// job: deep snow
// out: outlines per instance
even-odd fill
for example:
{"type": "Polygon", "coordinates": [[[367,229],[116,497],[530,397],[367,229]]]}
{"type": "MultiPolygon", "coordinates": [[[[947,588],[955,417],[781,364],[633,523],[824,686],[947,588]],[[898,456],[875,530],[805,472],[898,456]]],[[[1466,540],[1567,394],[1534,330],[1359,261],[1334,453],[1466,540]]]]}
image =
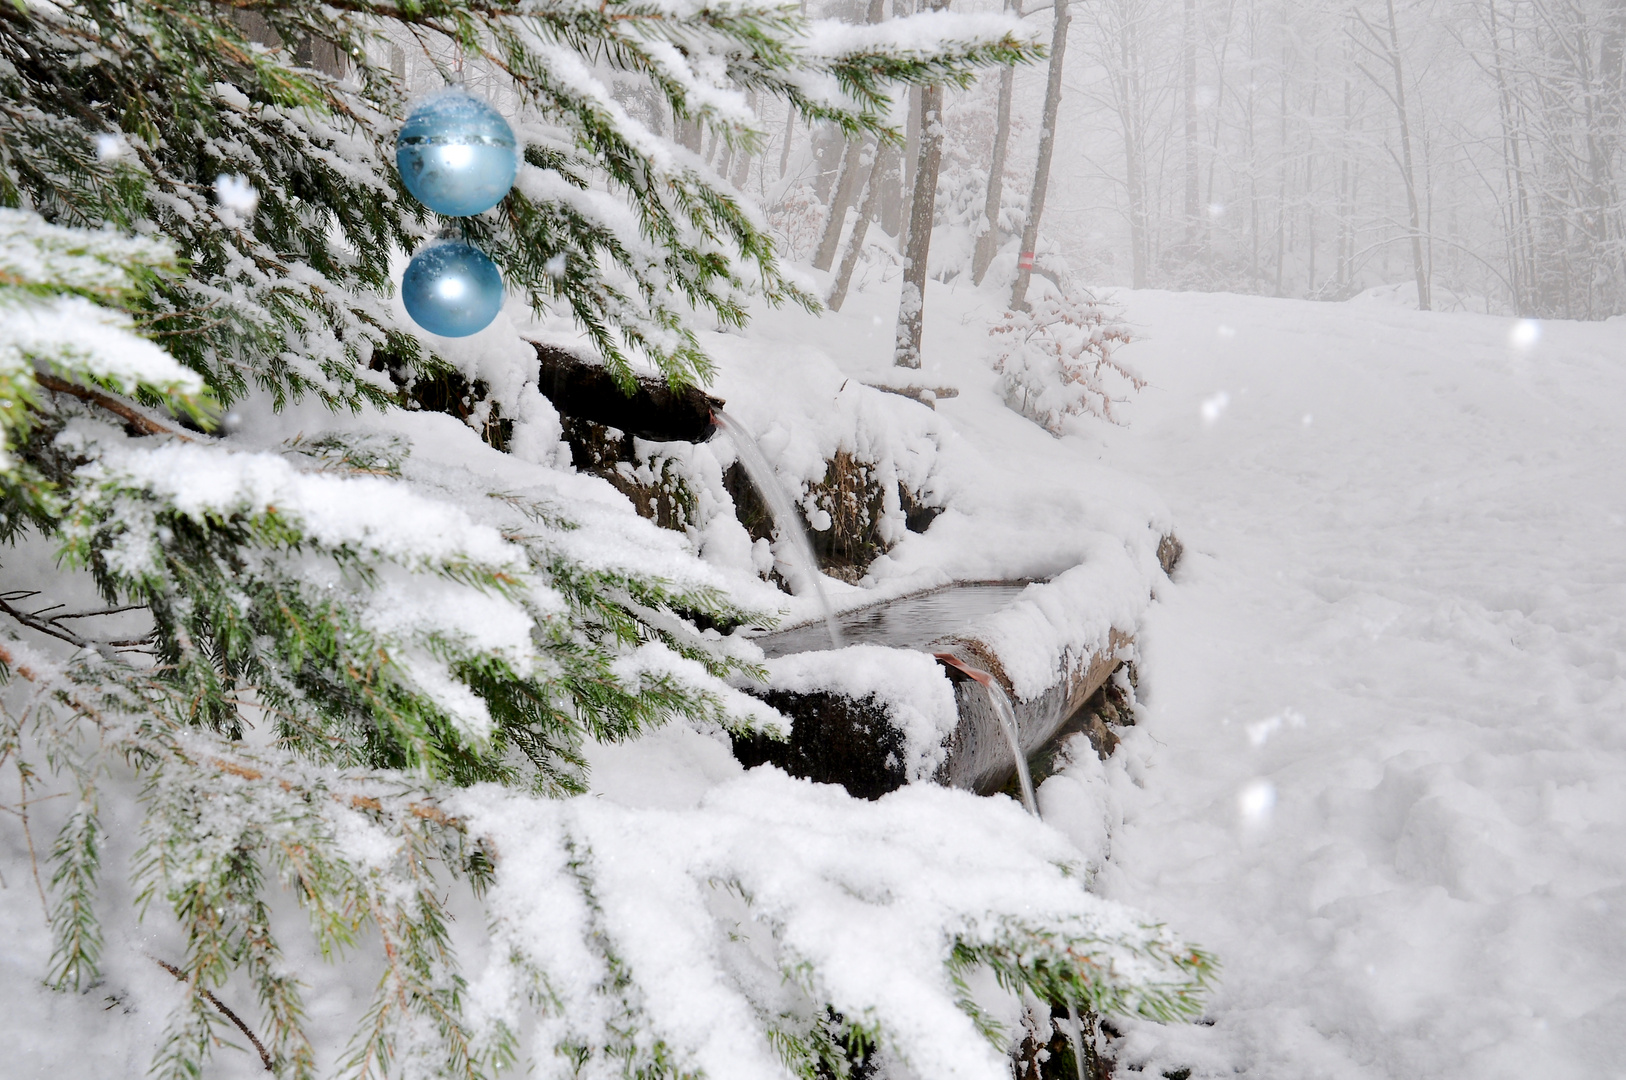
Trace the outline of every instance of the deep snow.
{"type": "MultiPolygon", "coordinates": [[[[1057,520],[1114,505],[1144,506],[1140,482],[1159,494],[1187,554],[1139,623],[1140,720],[1105,766],[1087,755],[1040,789],[1042,808],[1100,866],[1095,887],[1163,919],[1222,958],[1221,982],[1203,1026],[1126,1025],[1114,1048],[1122,1074],[1217,1076],[1454,1078],[1626,1076],[1626,514],[1626,322],[1533,324],[1465,313],[1422,313],[1375,301],[1329,304],[1220,294],[1116,293],[1139,339],[1119,354],[1150,382],[1124,409],[1125,427],[1093,423],[1061,441],[998,407],[982,329],[998,312],[990,293],[933,284],[922,382],[959,387],[937,410],[981,454],[989,473],[960,494],[1016,508],[998,535],[910,537],[889,560],[900,569],[970,556],[1014,570],[1045,561],[1022,530],[1051,546],[1057,520]],[[1050,465],[1042,478],[1019,471],[1035,459],[1050,465]],[[1031,498],[1034,483],[1049,484],[1054,501],[1031,498]]],[[[818,343],[853,373],[873,374],[886,363],[888,288],[873,286],[818,329],[818,343]]],[[[599,763],[601,790],[631,798],[647,769],[620,748],[599,763]]],[[[806,349],[810,336],[795,315],[769,315],[750,337],[806,349]]]]}
{"type": "MultiPolygon", "coordinates": [[[[1530,325],[1500,318],[1230,296],[1141,292],[1120,297],[1148,339],[1124,352],[1151,381],[1119,430],[1101,432],[1104,460],[1153,485],[1168,501],[1187,549],[1184,562],[1145,616],[1140,637],[1143,720],[1099,777],[1110,783],[1111,855],[1097,882],[1105,894],[1147,907],[1219,953],[1226,967],[1205,1028],[1137,1027],[1118,1050],[1124,1065],[1254,1077],[1560,1078],[1626,1076],[1626,428],[1626,322],[1530,325]]],[[[1044,787],[1045,806],[1094,806],[1065,776],[1044,787]]]]}

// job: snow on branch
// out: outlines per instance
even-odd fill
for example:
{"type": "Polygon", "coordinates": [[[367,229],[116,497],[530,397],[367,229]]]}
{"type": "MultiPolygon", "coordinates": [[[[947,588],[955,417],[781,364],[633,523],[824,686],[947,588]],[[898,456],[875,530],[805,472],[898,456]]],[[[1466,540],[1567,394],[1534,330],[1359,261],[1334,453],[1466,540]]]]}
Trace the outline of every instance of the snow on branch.
{"type": "Polygon", "coordinates": [[[628,1074],[703,1075],[719,1080],[812,1074],[822,1066],[809,1033],[825,1016],[838,1015],[920,1076],[997,1080],[1010,1076],[1002,1045],[988,1040],[962,976],[985,965],[1011,993],[1023,990],[1097,1009],[1164,1019],[1195,1016],[1214,962],[1140,915],[1086,892],[1066,840],[1016,807],[929,785],[907,787],[871,803],[766,769],[712,791],[697,810],[637,810],[595,800],[542,804],[479,788],[447,804],[496,854],[492,961],[471,987],[484,1012],[476,1026],[514,1030],[534,999],[551,1003],[539,1039],[559,1056],[539,1061],[544,1076],[567,1075],[566,1055],[621,1060],[628,1074]],[[634,1042],[626,1034],[630,1023],[647,1033],[634,1042]]]}

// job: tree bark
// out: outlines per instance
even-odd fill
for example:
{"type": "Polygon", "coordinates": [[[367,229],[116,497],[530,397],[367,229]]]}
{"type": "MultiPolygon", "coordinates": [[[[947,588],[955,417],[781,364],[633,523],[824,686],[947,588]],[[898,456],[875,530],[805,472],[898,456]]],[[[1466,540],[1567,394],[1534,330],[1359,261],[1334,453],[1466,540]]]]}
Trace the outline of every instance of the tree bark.
{"type": "Polygon", "coordinates": [[[787,172],[793,137],[796,109],[794,105],[787,103],[787,114],[784,138],[779,164],[779,176],[782,180],[787,172]]]}
{"type": "Polygon", "coordinates": [[[865,140],[850,140],[846,145],[838,179],[833,189],[824,230],[813,261],[815,268],[822,271],[830,270],[845,225],[846,211],[860,194],[860,177],[865,140]]]}
{"type": "MultiPolygon", "coordinates": [[[[920,155],[915,171],[908,226],[904,277],[896,333],[895,365],[918,369],[921,365],[920,351],[923,332],[924,298],[930,242],[935,211],[935,192],[941,160],[943,129],[941,119],[943,88],[935,84],[925,88],[921,94],[920,155]]],[[[945,1],[934,5],[934,11],[946,5],[945,1]]]]}
{"type": "MultiPolygon", "coordinates": [[[[848,141],[844,152],[839,177],[831,196],[824,232],[814,258],[814,267],[824,272],[831,267],[845,226],[846,212],[862,194],[861,173],[864,152],[870,145],[866,138],[848,141]]],[[[878,24],[885,15],[885,0],[869,0],[865,21],[871,25],[878,24]]]]}
{"type": "Polygon", "coordinates": [[[1199,172],[1197,98],[1196,0],[1184,0],[1183,46],[1184,108],[1185,232],[1185,256],[1188,260],[1195,255],[1201,223],[1199,215],[1199,172]]]}
{"type": "Polygon", "coordinates": [[[864,200],[842,259],[837,276],[827,303],[830,310],[839,311],[846,297],[856,265],[860,258],[870,222],[880,214],[884,192],[884,184],[897,153],[895,147],[887,146],[879,149],[869,175],[864,200]]]}
{"type": "Polygon", "coordinates": [[[1000,72],[995,138],[986,195],[983,222],[983,232],[978,236],[973,255],[972,275],[974,283],[980,285],[999,246],[1000,240],[999,220],[1003,196],[1003,179],[1009,143],[1011,103],[1015,70],[1008,66],[1000,72]]]}
{"type": "MultiPolygon", "coordinates": [[[[736,151],[732,179],[732,183],[735,188],[743,193],[749,181],[752,155],[741,149],[736,151]]],[[[751,91],[748,96],[748,104],[754,114],[758,111],[758,98],[755,91],[751,91]]]]}
{"type": "Polygon", "coordinates": [[[1070,15],[1070,0],[1055,0],[1055,18],[1035,176],[1024,226],[1017,273],[1009,306],[1013,310],[1027,310],[1026,294],[1032,276],[1032,262],[1038,236],[1038,230],[1045,203],[1062,87],[1062,74],[1070,15]]]}
{"type": "Polygon", "coordinates": [[[912,201],[921,150],[920,137],[921,126],[920,119],[923,108],[922,88],[916,86],[909,89],[906,122],[906,138],[903,161],[902,190],[904,194],[904,202],[901,208],[900,247],[907,246],[908,233],[912,220],[912,201]]]}

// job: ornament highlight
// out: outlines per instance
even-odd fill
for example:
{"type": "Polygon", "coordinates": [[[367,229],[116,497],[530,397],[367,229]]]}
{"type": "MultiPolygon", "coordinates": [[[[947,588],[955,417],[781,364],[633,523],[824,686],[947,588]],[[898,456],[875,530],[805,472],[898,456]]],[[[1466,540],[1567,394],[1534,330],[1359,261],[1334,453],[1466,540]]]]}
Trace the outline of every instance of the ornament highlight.
{"type": "Polygon", "coordinates": [[[484,329],[495,317],[503,304],[504,286],[500,271],[494,262],[476,247],[461,241],[440,241],[426,246],[413,257],[403,276],[402,296],[407,312],[418,325],[430,333],[446,337],[464,337],[484,329]]]}
{"type": "Polygon", "coordinates": [[[468,216],[484,212],[499,203],[512,187],[517,171],[516,141],[510,126],[493,106],[457,87],[424,98],[413,110],[397,136],[397,167],[407,190],[427,208],[444,216],[468,216]]]}

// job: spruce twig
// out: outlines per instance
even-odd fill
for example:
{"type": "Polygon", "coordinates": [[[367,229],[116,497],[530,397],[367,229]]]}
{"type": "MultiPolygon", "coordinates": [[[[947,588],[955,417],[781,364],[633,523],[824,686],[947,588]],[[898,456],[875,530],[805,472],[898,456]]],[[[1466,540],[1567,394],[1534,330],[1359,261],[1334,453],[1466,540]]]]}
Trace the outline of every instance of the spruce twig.
{"type": "Polygon", "coordinates": [[[50,909],[39,871],[35,847],[33,843],[27,810],[29,801],[27,788],[28,766],[19,758],[17,763],[20,797],[18,812],[24,832],[31,865],[31,870],[42,905],[42,910],[49,925],[50,909]]]}
{"type": "MultiPolygon", "coordinates": [[[[194,985],[195,991],[213,1006],[239,1029],[252,1043],[259,1055],[266,1071],[270,1072],[274,1070],[272,1058],[257,1036],[238,1015],[206,988],[194,985]]],[[[180,968],[148,953],[150,959],[183,983],[190,983],[188,976],[180,968]]]]}
{"type": "Polygon", "coordinates": [[[140,638],[105,641],[88,638],[63,625],[61,620],[103,617],[143,609],[147,606],[139,604],[121,605],[93,611],[63,613],[47,617],[48,613],[63,605],[57,604],[34,611],[26,611],[15,606],[13,602],[39,595],[38,590],[17,590],[0,594],[0,612],[12,618],[20,624],[80,648],[104,646],[116,648],[125,648],[149,644],[150,635],[140,638]]]}
{"type": "Polygon", "coordinates": [[[175,428],[162,423],[111,395],[87,388],[44,372],[35,372],[35,381],[41,386],[54,392],[64,393],[97,406],[116,415],[141,432],[151,435],[166,434],[187,442],[195,442],[195,438],[175,428]]]}

